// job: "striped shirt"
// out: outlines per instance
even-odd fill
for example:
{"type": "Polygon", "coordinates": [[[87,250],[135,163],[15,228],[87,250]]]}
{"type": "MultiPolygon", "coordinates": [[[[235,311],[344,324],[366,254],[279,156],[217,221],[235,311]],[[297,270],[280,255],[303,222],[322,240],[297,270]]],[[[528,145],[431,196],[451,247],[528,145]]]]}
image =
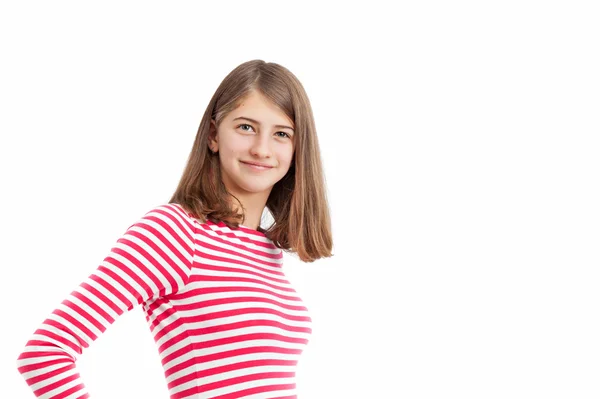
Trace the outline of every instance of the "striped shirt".
{"type": "Polygon", "coordinates": [[[158,350],[171,399],[296,398],[295,370],[301,353],[307,344],[311,333],[311,317],[282,270],[283,252],[261,232],[243,226],[231,230],[224,222],[200,221],[192,217],[177,203],[156,206],[128,228],[96,270],[73,291],[48,317],[33,334],[17,360],[18,369],[37,397],[51,399],[81,399],[90,397],[76,367],[76,359],[116,318],[137,305],[141,305],[158,350]]]}

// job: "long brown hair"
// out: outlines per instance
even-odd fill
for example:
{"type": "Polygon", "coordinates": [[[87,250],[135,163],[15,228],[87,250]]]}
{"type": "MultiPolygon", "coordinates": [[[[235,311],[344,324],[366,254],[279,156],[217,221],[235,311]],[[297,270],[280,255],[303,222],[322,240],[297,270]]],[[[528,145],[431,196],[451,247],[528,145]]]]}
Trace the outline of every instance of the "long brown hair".
{"type": "Polygon", "coordinates": [[[276,63],[256,59],[243,63],[230,72],[220,84],[209,103],[203,116],[193,145],[179,183],[168,203],[178,203],[193,216],[203,221],[207,220],[220,221],[235,229],[244,222],[244,214],[235,212],[230,205],[233,195],[228,192],[222,181],[218,156],[211,153],[208,147],[211,119],[215,119],[217,128],[225,117],[240,104],[244,97],[254,90],[259,92],[271,101],[294,122],[296,141],[295,153],[288,173],[274,185],[267,200],[266,206],[275,221],[267,230],[259,226],[258,230],[264,234],[279,248],[287,252],[296,253],[302,262],[312,262],[321,258],[332,256],[332,241],[331,222],[320,152],[312,110],[307,94],[297,77],[284,67],[276,63]]]}

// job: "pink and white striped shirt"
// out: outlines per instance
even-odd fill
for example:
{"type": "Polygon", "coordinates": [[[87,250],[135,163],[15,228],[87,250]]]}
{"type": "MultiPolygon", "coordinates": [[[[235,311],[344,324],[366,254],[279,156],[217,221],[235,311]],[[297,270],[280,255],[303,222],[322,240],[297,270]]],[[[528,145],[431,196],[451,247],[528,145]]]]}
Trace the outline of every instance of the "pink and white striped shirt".
{"type": "Polygon", "coordinates": [[[238,229],[229,229],[225,223],[202,222],[190,216],[179,204],[171,203],[155,207],[129,227],[97,269],[56,308],[34,333],[17,360],[19,370],[37,397],[51,399],[81,399],[90,397],[76,368],[76,359],[116,318],[136,305],[141,304],[158,349],[171,399],[219,398],[288,399],[296,398],[295,369],[311,333],[311,319],[306,308],[282,271],[283,252],[262,233],[242,226],[238,229]]]}

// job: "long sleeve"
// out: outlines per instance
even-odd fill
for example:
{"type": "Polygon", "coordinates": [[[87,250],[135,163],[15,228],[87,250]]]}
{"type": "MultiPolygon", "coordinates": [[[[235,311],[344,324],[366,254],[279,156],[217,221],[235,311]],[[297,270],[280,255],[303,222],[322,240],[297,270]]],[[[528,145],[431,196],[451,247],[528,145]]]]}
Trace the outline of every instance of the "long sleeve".
{"type": "Polygon", "coordinates": [[[76,367],[76,358],[95,340],[123,313],[144,302],[175,293],[188,282],[193,261],[195,241],[195,227],[191,219],[179,208],[170,204],[156,206],[127,229],[94,272],[77,287],[48,317],[34,333],[17,359],[17,367],[36,397],[50,399],[82,399],[90,397],[76,367]]]}

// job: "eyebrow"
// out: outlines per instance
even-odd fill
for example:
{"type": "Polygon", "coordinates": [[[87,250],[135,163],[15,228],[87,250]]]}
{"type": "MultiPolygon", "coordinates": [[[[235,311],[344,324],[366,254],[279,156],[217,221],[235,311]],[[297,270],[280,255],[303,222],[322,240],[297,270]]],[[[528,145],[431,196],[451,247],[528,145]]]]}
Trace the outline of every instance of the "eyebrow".
{"type": "MultiPolygon", "coordinates": [[[[245,117],[241,116],[243,117],[238,117],[233,119],[235,122],[235,120],[244,119],[260,125],[260,122],[257,121],[253,119],[246,117],[245,117]]],[[[295,130],[291,127],[284,125],[275,125],[276,128],[282,128],[289,129],[293,131],[295,130]]]]}

